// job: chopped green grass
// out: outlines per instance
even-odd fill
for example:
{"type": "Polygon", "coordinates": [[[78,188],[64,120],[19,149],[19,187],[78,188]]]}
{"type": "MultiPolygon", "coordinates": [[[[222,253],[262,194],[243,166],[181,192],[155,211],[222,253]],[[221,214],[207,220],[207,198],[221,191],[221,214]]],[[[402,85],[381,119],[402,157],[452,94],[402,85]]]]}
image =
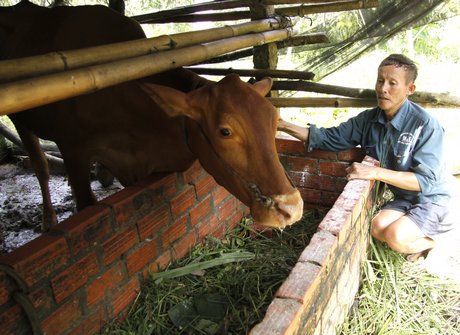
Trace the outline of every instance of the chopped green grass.
{"type": "Polygon", "coordinates": [[[428,273],[419,262],[411,263],[406,261],[402,255],[392,250],[384,244],[379,242],[372,242],[370,248],[370,255],[363,269],[363,275],[362,286],[355,300],[355,307],[349,317],[342,326],[339,334],[346,335],[380,334],[391,335],[413,335],[431,334],[456,335],[460,334],[460,287],[451,281],[436,277],[428,273]]]}
{"type": "Polygon", "coordinates": [[[300,254],[309,242],[324,214],[314,210],[305,213],[303,218],[298,223],[281,231],[273,230],[271,236],[252,230],[250,219],[243,219],[235,230],[229,233],[221,240],[210,237],[203,243],[192,250],[188,257],[174,262],[164,272],[154,273],[144,283],[140,293],[125,319],[121,322],[104,330],[104,334],[215,334],[219,333],[232,334],[246,334],[256,324],[261,321],[276,291],[289,274],[300,254]]]}

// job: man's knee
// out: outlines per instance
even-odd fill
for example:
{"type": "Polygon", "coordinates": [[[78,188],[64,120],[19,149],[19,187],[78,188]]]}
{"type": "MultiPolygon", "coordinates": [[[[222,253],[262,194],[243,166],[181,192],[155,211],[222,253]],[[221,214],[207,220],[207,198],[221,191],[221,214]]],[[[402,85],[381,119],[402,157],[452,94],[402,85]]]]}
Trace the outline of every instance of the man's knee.
{"type": "Polygon", "coordinates": [[[376,217],[374,217],[371,223],[371,233],[373,237],[381,241],[385,241],[384,238],[384,231],[387,226],[387,225],[382,223],[382,222],[377,215],[376,217]]]}

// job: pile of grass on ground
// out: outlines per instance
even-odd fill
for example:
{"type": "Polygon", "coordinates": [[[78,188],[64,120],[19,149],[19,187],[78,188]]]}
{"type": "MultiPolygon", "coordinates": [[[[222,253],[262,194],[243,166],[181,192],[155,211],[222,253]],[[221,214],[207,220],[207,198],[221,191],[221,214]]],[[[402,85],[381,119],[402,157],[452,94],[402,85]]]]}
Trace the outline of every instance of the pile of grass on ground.
{"type": "Polygon", "coordinates": [[[246,334],[256,324],[261,321],[276,291],[288,275],[303,250],[308,244],[324,214],[316,210],[305,213],[301,221],[283,231],[273,230],[271,237],[254,231],[251,227],[252,222],[244,218],[235,230],[229,233],[221,240],[210,238],[190,252],[189,256],[170,265],[164,272],[152,274],[150,279],[145,282],[125,321],[105,329],[104,334],[235,334],[246,334]]]}
{"type": "Polygon", "coordinates": [[[415,335],[430,334],[456,335],[460,334],[460,287],[451,281],[433,276],[426,271],[419,262],[411,263],[406,261],[402,255],[392,250],[387,246],[377,241],[370,244],[370,256],[364,266],[362,286],[356,298],[354,307],[348,319],[343,325],[340,334],[345,335],[383,334],[388,335],[415,335]]]}

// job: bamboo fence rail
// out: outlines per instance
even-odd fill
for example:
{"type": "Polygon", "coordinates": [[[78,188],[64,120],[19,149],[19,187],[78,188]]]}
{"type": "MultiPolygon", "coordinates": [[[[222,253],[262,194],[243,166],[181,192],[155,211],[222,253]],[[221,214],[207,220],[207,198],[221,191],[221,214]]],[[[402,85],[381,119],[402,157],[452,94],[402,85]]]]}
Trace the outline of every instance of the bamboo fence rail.
{"type": "Polygon", "coordinates": [[[223,54],[246,47],[266,44],[289,38],[292,33],[292,29],[281,29],[229,38],[174,50],[164,51],[149,55],[136,57],[98,65],[91,66],[65,72],[52,74],[30,79],[0,85],[0,116],[28,109],[83,94],[92,92],[124,82],[144,77],[182,66],[189,65],[223,54]]]}
{"type": "Polygon", "coordinates": [[[288,108],[291,107],[296,107],[303,108],[301,107],[321,108],[319,107],[328,108],[340,108],[363,107],[376,107],[376,99],[358,99],[354,98],[332,97],[323,97],[317,98],[313,97],[303,97],[297,98],[291,97],[293,98],[268,98],[274,106],[279,108],[284,107],[288,108]]]}
{"type": "MultiPolygon", "coordinates": [[[[376,103],[375,96],[375,91],[372,89],[362,89],[323,84],[307,81],[275,81],[272,86],[272,90],[299,91],[338,95],[348,97],[355,98],[355,100],[343,100],[337,101],[344,107],[355,107],[350,105],[344,105],[345,103],[350,104],[356,100],[365,102],[365,105],[356,107],[366,107],[369,101],[373,101],[374,107],[376,103]]],[[[423,106],[433,108],[456,108],[460,107],[460,97],[451,95],[450,93],[442,93],[422,92],[416,92],[410,96],[411,100],[423,106]]],[[[284,100],[277,100],[278,105],[282,103],[291,104],[288,106],[283,106],[279,105],[279,107],[316,107],[308,105],[309,101],[315,100],[293,100],[290,102],[284,102],[284,100]],[[296,102],[301,105],[295,106],[296,102]]],[[[328,103],[332,107],[338,107],[331,103],[327,100],[322,101],[317,103],[328,103]]]]}
{"type": "MultiPolygon", "coordinates": [[[[280,108],[358,108],[372,108],[377,106],[377,102],[376,99],[347,98],[339,97],[301,97],[281,98],[272,97],[268,98],[275,107],[280,108]]],[[[416,102],[417,104],[426,108],[453,108],[457,109],[460,105],[439,101],[427,101],[424,96],[420,97],[415,97],[411,96],[409,100],[416,102]]]]}
{"type": "Polygon", "coordinates": [[[205,11],[211,11],[268,5],[297,4],[302,4],[302,6],[277,8],[274,10],[277,14],[289,16],[301,16],[311,14],[349,10],[374,7],[378,7],[378,0],[315,0],[311,1],[291,0],[264,0],[260,1],[252,0],[228,0],[224,1],[213,1],[170,9],[131,17],[141,23],[189,22],[202,21],[222,21],[248,19],[252,17],[249,11],[235,11],[223,13],[195,14],[194,13],[205,11]]]}
{"type": "Polygon", "coordinates": [[[260,78],[267,77],[278,78],[297,79],[310,80],[314,78],[314,73],[306,71],[277,70],[271,69],[244,69],[222,68],[214,68],[192,67],[188,67],[189,70],[201,75],[209,75],[224,76],[231,73],[235,73],[241,76],[260,78]]]}
{"type": "Polygon", "coordinates": [[[161,36],[150,38],[117,43],[82,49],[65,51],[59,51],[37,56],[8,60],[0,61],[0,82],[4,82],[73,69],[92,65],[101,64],[117,60],[145,55],[164,50],[175,49],[188,46],[242,35],[250,33],[255,33],[278,29],[287,28],[288,21],[279,17],[271,18],[217,28],[161,36]]]}
{"type": "MultiPolygon", "coordinates": [[[[230,21],[247,19],[251,19],[251,11],[246,10],[226,12],[216,12],[201,14],[194,13],[204,9],[192,11],[188,8],[184,11],[182,10],[187,7],[181,7],[181,8],[141,15],[132,17],[141,23],[159,23],[182,22],[220,21],[230,21]]],[[[320,13],[344,11],[361,9],[379,7],[379,0],[345,0],[343,1],[336,1],[328,3],[323,2],[306,5],[287,7],[283,7],[275,8],[275,13],[279,15],[288,16],[302,16],[320,13]]],[[[231,8],[246,7],[250,6],[236,6],[233,2],[231,8]]]]}

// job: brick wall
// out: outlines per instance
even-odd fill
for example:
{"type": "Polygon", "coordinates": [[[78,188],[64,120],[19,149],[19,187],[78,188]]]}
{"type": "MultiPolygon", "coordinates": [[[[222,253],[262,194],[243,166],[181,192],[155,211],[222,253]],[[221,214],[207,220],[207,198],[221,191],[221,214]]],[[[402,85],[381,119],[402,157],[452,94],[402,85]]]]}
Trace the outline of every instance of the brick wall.
{"type": "MultiPolygon", "coordinates": [[[[349,311],[359,287],[361,264],[366,257],[369,237],[369,212],[373,199],[373,182],[361,180],[354,180],[347,183],[339,196],[335,201],[320,224],[310,243],[305,249],[288,277],[276,293],[274,299],[270,305],[263,320],[251,330],[250,335],[284,334],[315,335],[334,335],[349,311]]],[[[305,157],[305,171],[313,165],[313,170],[322,172],[315,178],[326,177],[328,181],[331,174],[340,177],[344,175],[339,166],[348,165],[336,160],[324,161],[325,157],[329,160],[332,153],[314,152],[305,157]]],[[[349,152],[338,153],[336,158],[343,157],[348,161],[360,155],[353,149],[349,152]]],[[[365,157],[362,161],[367,164],[377,164],[377,162],[369,157],[365,157]]],[[[344,182],[339,178],[334,185],[344,182]]],[[[323,196],[322,191],[315,194],[323,196]]],[[[325,196],[327,200],[334,197],[325,196]]],[[[329,185],[326,191],[331,192],[329,185]]],[[[286,145],[296,145],[296,143],[290,143],[286,145]]],[[[309,190],[307,194],[315,192],[309,190]]],[[[310,186],[307,182],[305,187],[310,186]]]]}
{"type": "MultiPolygon", "coordinates": [[[[172,260],[185,256],[190,248],[209,234],[220,238],[227,229],[231,229],[247,212],[247,208],[221,187],[197,163],[184,173],[171,174],[158,181],[146,181],[136,186],[128,187],[59,224],[52,230],[9,254],[0,257],[0,321],[2,334],[32,334],[31,324],[47,334],[96,334],[107,321],[124,314],[135,298],[142,282],[148,272],[161,270],[172,260]]],[[[290,333],[280,328],[284,322],[275,327],[270,326],[271,332],[264,332],[271,317],[280,318],[273,312],[282,307],[283,315],[290,311],[294,313],[285,318],[294,320],[287,329],[300,333],[321,316],[337,313],[333,296],[342,304],[341,292],[332,285],[341,281],[354,288],[359,284],[354,278],[344,278],[343,274],[357,269],[367,235],[357,227],[365,221],[358,203],[370,188],[370,184],[353,186],[354,182],[346,184],[344,169],[352,161],[363,159],[358,149],[340,153],[316,152],[305,154],[301,142],[280,138],[277,143],[281,160],[304,197],[306,207],[333,207],[321,224],[320,229],[279,291],[265,318],[252,332],[261,334],[290,333]],[[352,264],[346,263],[351,259],[355,259],[352,264]],[[324,288],[322,282],[330,283],[324,288]],[[312,293],[315,287],[321,289],[312,293]],[[345,184],[345,192],[340,195],[345,184]]],[[[317,329],[328,329],[325,322],[314,322],[317,329]]],[[[347,301],[355,294],[349,288],[347,301]]]]}

